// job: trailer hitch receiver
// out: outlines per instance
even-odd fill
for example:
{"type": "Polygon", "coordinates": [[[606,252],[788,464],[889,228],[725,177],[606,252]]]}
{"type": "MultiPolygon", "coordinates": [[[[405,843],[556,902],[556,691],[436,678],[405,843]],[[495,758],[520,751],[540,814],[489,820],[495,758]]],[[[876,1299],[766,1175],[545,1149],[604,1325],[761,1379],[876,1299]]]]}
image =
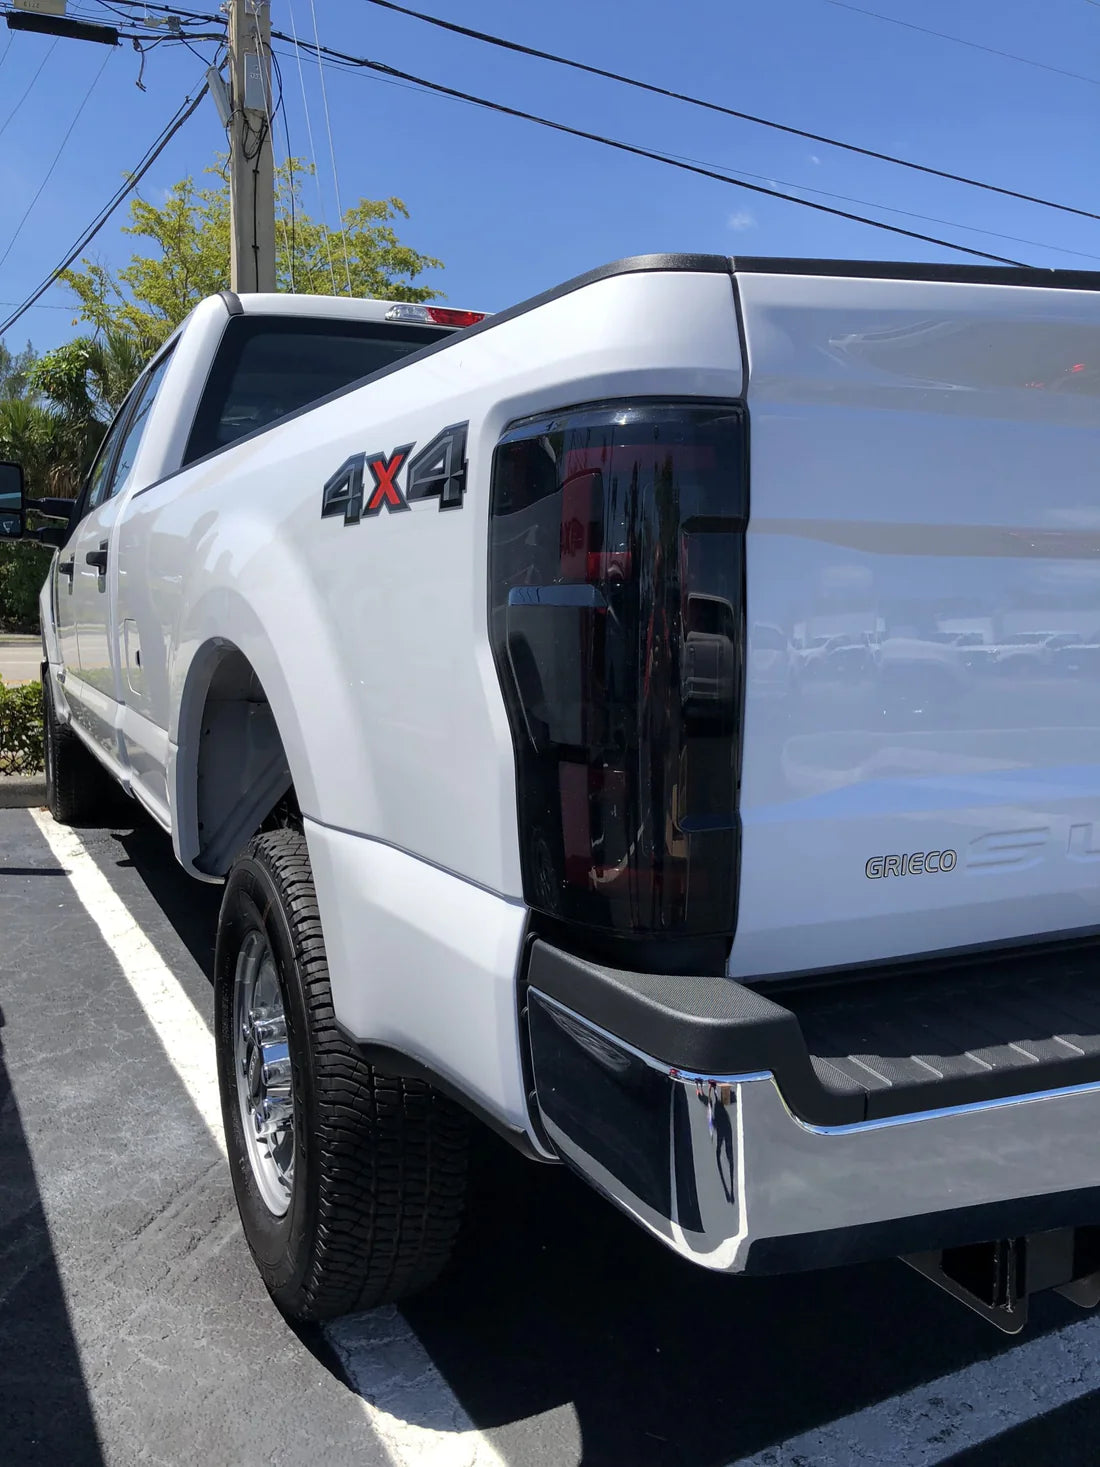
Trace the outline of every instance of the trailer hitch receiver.
{"type": "Polygon", "coordinates": [[[1094,1308],[1100,1301],[1100,1226],[1062,1229],[920,1253],[905,1257],[905,1262],[1005,1333],[1014,1334],[1023,1329],[1028,1317],[1028,1297],[1051,1288],[1082,1308],[1094,1308]]]}

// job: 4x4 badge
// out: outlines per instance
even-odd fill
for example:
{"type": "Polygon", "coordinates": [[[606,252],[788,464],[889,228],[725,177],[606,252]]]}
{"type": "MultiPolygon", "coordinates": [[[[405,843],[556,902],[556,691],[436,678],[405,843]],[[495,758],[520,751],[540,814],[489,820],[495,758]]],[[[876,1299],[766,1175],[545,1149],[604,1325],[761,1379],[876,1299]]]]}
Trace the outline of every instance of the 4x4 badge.
{"type": "Polygon", "coordinates": [[[407,443],[389,452],[358,453],[350,456],[323,486],[321,518],[342,515],[345,526],[357,524],[363,519],[379,516],[384,507],[390,512],[408,511],[411,502],[438,496],[440,510],[461,508],[466,486],[467,465],[465,455],[469,421],[449,426],[436,435],[414,458],[409,458],[416,443],[407,443]],[[397,480],[407,461],[406,489],[403,493],[397,480]],[[370,489],[365,488],[368,471],[371,479],[370,489]]]}

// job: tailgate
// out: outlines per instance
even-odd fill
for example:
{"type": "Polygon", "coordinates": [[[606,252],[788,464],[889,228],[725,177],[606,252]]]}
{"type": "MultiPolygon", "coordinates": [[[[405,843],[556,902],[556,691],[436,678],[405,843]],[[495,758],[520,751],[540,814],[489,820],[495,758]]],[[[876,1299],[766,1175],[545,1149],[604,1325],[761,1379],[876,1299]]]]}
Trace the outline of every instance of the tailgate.
{"type": "Polygon", "coordinates": [[[819,969],[1100,926],[1100,293],[960,282],[749,273],[738,276],[748,353],[751,460],[747,572],[748,653],[741,796],[742,850],[738,927],[729,970],[739,976],[819,969]]]}

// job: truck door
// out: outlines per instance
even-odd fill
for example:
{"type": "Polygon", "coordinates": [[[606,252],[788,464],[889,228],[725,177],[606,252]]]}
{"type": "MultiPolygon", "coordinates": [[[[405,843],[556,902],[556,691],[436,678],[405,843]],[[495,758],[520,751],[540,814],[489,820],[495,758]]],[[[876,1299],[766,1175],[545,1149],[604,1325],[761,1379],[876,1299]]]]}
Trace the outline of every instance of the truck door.
{"type": "Polygon", "coordinates": [[[73,715],[114,763],[121,759],[116,720],[120,702],[118,661],[112,629],[117,592],[115,530],[124,491],[170,354],[165,354],[140,378],[114,422],[96,462],[84,498],[84,512],[58,558],[58,627],[65,672],[65,692],[73,715]]]}

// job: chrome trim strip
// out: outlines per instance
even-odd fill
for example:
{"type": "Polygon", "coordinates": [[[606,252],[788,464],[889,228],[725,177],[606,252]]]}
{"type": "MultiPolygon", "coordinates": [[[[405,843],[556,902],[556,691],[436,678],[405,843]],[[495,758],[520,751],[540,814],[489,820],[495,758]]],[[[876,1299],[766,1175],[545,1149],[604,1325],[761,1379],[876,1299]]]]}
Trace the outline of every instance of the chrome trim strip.
{"type": "Polygon", "coordinates": [[[821,1136],[837,1136],[862,1133],[922,1122],[1007,1108],[1059,1098],[1091,1093],[1100,1094],[1100,1082],[1089,1082],[1077,1085],[928,1110],[837,1126],[821,1126],[805,1122],[791,1111],[792,1118],[805,1130],[821,1136]]]}

